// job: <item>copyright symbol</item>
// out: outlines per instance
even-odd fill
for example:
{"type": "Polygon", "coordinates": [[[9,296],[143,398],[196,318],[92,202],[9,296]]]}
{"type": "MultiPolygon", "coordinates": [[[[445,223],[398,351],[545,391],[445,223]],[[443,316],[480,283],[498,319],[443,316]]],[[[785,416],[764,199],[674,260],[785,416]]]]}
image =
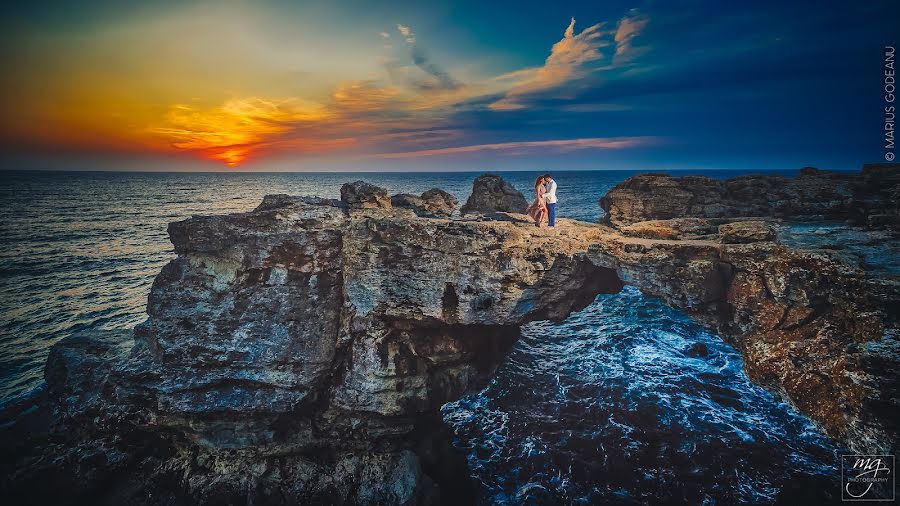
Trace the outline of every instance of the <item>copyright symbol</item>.
{"type": "Polygon", "coordinates": [[[889,152],[885,154],[885,160],[891,162],[889,161],[893,161],[895,158],[895,157],[894,153],[890,152],[889,152]]]}

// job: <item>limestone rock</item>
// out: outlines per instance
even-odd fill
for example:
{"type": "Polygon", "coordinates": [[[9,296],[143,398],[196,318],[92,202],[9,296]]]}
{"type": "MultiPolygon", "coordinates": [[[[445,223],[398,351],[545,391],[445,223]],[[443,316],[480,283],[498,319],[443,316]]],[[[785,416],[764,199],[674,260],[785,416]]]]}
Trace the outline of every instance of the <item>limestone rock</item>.
{"type": "Polygon", "coordinates": [[[728,223],[718,226],[719,234],[722,242],[732,244],[774,240],[776,235],[772,225],[764,221],[740,221],[736,222],[728,223]]]}
{"type": "Polygon", "coordinates": [[[418,213],[424,212],[424,203],[421,197],[411,194],[406,193],[402,194],[396,194],[391,197],[391,205],[395,208],[405,208],[410,209],[418,213]]]}
{"type": "Polygon", "coordinates": [[[345,184],[340,188],[341,200],[351,208],[356,209],[383,208],[391,208],[391,200],[388,194],[387,190],[360,180],[355,182],[345,184]]]}
{"type": "Polygon", "coordinates": [[[667,220],[651,220],[638,222],[621,228],[621,232],[626,236],[653,239],[706,239],[713,238],[717,233],[717,220],[694,218],[678,218],[667,220]]]}
{"type": "Polygon", "coordinates": [[[436,188],[425,191],[419,196],[408,194],[398,194],[391,197],[391,203],[394,208],[405,208],[413,210],[418,215],[424,217],[450,217],[458,204],[458,200],[451,194],[439,189],[436,188]]]}
{"type": "MultiPolygon", "coordinates": [[[[466,488],[465,467],[447,461],[449,442],[437,412],[442,405],[484,385],[519,335],[520,325],[533,320],[560,320],[589,304],[598,293],[616,293],[627,282],[683,311],[733,344],[741,352],[749,378],[777,392],[834,436],[858,451],[893,453],[900,434],[894,408],[900,404],[896,306],[900,293],[897,277],[880,277],[813,249],[792,249],[771,239],[770,224],[756,220],[725,224],[730,217],[652,223],[644,228],[673,230],[664,238],[636,237],[602,225],[565,220],[551,231],[512,215],[435,219],[384,205],[387,193],[364,183],[345,185],[341,201],[269,195],[255,211],[221,216],[197,216],[168,226],[176,255],[155,278],[148,301],[148,319],[129,334],[96,332],[66,339],[54,346],[46,371],[48,389],[41,403],[51,418],[52,437],[26,444],[4,441],[4,496],[34,502],[36,485],[41,483],[39,502],[80,501],[101,493],[107,502],[128,504],[336,502],[367,504],[432,504],[466,488]],[[723,240],[706,236],[718,226],[723,240]]],[[[700,205],[705,213],[719,214],[715,192],[748,183],[648,176],[629,180],[633,208],[622,205],[622,189],[611,191],[614,223],[700,205]],[[686,203],[656,203],[644,196],[663,187],[686,194],[686,203]]],[[[426,213],[425,201],[448,201],[434,191],[413,201],[426,213]]],[[[702,360],[703,350],[690,348],[684,353],[702,360]]],[[[473,191],[475,202],[490,193],[473,191]]]]}
{"type": "Polygon", "coordinates": [[[483,214],[497,212],[517,213],[524,214],[529,204],[521,193],[513,187],[500,176],[492,174],[483,174],[474,180],[472,193],[460,211],[462,215],[474,213],[483,214]]]}
{"type": "Polygon", "coordinates": [[[433,188],[422,193],[421,197],[424,206],[424,210],[432,215],[445,217],[450,216],[458,205],[458,200],[451,194],[443,190],[437,188],[433,188]]]}
{"type": "Polygon", "coordinates": [[[643,174],[629,178],[612,189],[599,202],[604,211],[603,222],[619,228],[643,221],[693,217],[700,218],[773,217],[849,220],[862,225],[883,226],[884,218],[868,219],[872,214],[899,217],[897,198],[900,194],[900,166],[893,164],[874,164],[865,167],[859,174],[831,172],[805,167],[798,178],[763,175],[750,175],[721,180],[700,176],[673,177],[666,174],[643,174]]]}

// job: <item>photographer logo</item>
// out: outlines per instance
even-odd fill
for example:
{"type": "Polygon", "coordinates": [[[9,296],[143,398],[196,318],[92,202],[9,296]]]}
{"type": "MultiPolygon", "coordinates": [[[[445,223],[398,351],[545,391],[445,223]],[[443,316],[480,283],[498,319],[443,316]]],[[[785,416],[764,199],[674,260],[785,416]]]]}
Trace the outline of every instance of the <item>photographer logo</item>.
{"type": "Polygon", "coordinates": [[[895,501],[895,457],[891,455],[842,455],[842,501],[895,501]]]}

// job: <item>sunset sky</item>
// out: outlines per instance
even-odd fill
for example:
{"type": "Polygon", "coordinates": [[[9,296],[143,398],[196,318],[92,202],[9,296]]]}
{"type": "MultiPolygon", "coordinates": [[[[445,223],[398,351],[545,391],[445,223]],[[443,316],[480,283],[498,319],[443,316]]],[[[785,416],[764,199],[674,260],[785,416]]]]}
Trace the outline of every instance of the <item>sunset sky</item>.
{"type": "Polygon", "coordinates": [[[666,2],[436,2],[411,1],[255,2],[118,2],[28,2],[2,8],[2,169],[202,170],[418,170],[794,168],[806,165],[850,169],[882,159],[884,45],[896,43],[898,2],[738,2],[704,1],[666,2]]]}

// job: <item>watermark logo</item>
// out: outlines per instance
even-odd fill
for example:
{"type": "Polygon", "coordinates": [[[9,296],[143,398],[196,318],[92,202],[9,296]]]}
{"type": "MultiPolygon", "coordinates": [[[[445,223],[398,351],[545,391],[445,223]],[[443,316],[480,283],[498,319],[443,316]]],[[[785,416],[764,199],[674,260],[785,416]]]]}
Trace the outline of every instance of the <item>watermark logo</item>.
{"type": "Polygon", "coordinates": [[[884,50],[884,148],[885,150],[884,159],[889,162],[895,161],[895,118],[896,112],[895,101],[896,97],[895,64],[895,48],[892,46],[886,46],[884,50]]]}
{"type": "Polygon", "coordinates": [[[891,455],[842,455],[842,501],[895,501],[895,457],[891,455]]]}

